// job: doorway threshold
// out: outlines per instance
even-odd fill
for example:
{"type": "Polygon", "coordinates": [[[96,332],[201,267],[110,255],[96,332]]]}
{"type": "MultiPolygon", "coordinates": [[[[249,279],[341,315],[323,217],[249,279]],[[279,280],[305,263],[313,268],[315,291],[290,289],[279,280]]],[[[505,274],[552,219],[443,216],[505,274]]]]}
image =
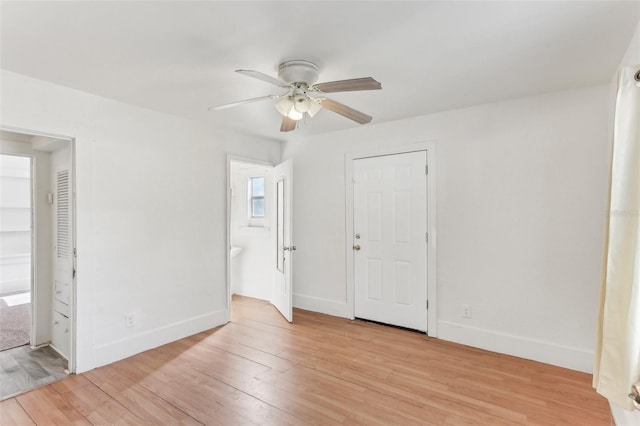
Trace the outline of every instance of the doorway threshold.
{"type": "Polygon", "coordinates": [[[420,334],[426,334],[426,332],[419,330],[405,327],[387,323],[376,321],[358,317],[356,317],[355,320],[361,321],[374,324],[393,328],[403,330],[420,334]]]}
{"type": "Polygon", "coordinates": [[[0,374],[2,381],[0,388],[0,401],[52,383],[68,376],[67,370],[68,366],[67,360],[63,358],[49,345],[33,349],[28,345],[22,346],[0,352],[0,374]]]}

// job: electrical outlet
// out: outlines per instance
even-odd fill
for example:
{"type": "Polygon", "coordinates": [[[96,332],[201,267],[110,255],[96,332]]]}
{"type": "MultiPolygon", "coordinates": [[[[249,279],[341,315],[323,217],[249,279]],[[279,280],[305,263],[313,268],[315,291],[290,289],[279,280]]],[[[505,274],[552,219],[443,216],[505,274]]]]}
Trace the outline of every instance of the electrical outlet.
{"type": "Polygon", "coordinates": [[[126,327],[133,327],[134,325],[134,315],[130,313],[125,316],[125,321],[126,327]]]}
{"type": "Polygon", "coordinates": [[[462,307],[462,317],[465,318],[471,318],[472,316],[471,309],[471,305],[467,304],[463,304],[462,307]]]}

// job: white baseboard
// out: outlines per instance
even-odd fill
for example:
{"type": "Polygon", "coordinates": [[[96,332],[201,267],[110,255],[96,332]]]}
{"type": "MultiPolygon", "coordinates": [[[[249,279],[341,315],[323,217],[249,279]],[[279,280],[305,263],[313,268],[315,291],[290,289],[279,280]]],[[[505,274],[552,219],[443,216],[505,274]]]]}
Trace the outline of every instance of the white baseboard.
{"type": "Polygon", "coordinates": [[[460,324],[447,321],[438,321],[438,338],[491,351],[515,356],[592,374],[594,355],[592,351],[519,336],[460,324]]]}
{"type": "Polygon", "coordinates": [[[636,410],[632,411],[625,410],[621,408],[614,404],[610,404],[610,406],[615,425],[618,426],[635,426],[640,425],[640,411],[636,410]]]}
{"type": "Polygon", "coordinates": [[[94,365],[82,371],[76,371],[78,373],[109,364],[159,346],[214,328],[223,324],[227,323],[228,313],[225,309],[185,320],[154,329],[146,331],[111,342],[94,347],[94,365]]]}
{"type": "Polygon", "coordinates": [[[297,294],[293,294],[293,306],[297,308],[317,312],[333,316],[348,318],[346,302],[327,299],[297,294]]]}
{"type": "Polygon", "coordinates": [[[270,294],[256,294],[259,292],[253,291],[247,291],[244,289],[234,289],[236,290],[232,290],[232,294],[235,295],[256,299],[269,301],[269,298],[270,294]]]}

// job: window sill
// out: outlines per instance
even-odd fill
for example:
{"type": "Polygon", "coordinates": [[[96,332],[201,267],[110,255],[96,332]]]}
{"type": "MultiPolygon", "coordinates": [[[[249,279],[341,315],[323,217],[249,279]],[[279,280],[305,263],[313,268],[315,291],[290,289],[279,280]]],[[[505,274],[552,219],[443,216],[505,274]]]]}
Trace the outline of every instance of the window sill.
{"type": "Polygon", "coordinates": [[[239,227],[239,229],[246,230],[268,230],[272,229],[270,227],[260,226],[254,225],[256,226],[246,225],[248,226],[243,226],[239,227]]]}

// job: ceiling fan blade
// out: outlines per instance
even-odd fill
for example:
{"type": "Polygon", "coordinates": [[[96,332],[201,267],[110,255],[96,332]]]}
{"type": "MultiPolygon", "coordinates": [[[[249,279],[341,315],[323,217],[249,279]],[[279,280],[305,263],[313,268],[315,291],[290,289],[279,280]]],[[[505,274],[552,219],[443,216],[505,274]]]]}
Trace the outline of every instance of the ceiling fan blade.
{"type": "Polygon", "coordinates": [[[371,90],[378,90],[382,89],[381,83],[380,83],[371,77],[363,77],[365,78],[360,78],[327,82],[314,85],[315,88],[325,93],[371,90]]]}
{"type": "Polygon", "coordinates": [[[250,77],[255,78],[268,83],[281,87],[289,87],[288,83],[283,82],[276,78],[255,70],[247,70],[239,69],[241,70],[236,70],[236,72],[250,77]]]}
{"type": "Polygon", "coordinates": [[[347,106],[333,100],[324,98],[321,102],[320,105],[325,108],[336,113],[361,124],[369,123],[372,119],[372,117],[368,115],[347,106]]]}
{"type": "Polygon", "coordinates": [[[253,98],[222,105],[207,108],[209,111],[216,110],[221,110],[230,108],[241,105],[247,104],[264,100],[272,99],[276,99],[282,96],[279,95],[268,95],[260,97],[253,98]]]}
{"type": "Polygon", "coordinates": [[[288,132],[296,129],[297,121],[284,116],[281,124],[280,131],[283,132],[288,132]]]}

